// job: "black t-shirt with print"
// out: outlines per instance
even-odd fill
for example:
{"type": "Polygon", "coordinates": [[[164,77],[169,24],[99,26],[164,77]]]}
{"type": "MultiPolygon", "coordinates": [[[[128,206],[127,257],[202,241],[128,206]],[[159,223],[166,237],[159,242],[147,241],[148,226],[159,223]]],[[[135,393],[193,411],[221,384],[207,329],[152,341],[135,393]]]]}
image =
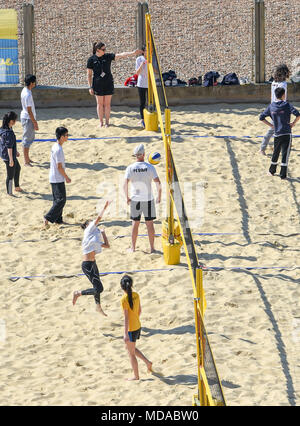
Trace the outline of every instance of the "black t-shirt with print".
{"type": "Polygon", "coordinates": [[[113,77],[111,71],[111,63],[115,58],[115,54],[111,53],[106,53],[100,57],[93,55],[88,59],[87,64],[87,68],[93,70],[93,87],[104,84],[113,83],[113,77]]]}

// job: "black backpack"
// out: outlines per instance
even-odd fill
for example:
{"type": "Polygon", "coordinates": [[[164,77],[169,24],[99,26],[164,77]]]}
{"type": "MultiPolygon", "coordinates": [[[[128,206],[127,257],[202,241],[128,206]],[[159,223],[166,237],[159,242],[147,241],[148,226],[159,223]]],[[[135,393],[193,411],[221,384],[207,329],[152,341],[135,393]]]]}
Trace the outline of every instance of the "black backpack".
{"type": "Polygon", "coordinates": [[[195,78],[190,78],[188,81],[188,85],[190,86],[194,86],[198,84],[198,82],[197,78],[193,77],[195,78]]]}
{"type": "Polygon", "coordinates": [[[189,79],[188,84],[190,86],[194,86],[198,85],[201,86],[202,84],[202,76],[200,76],[197,78],[194,77],[189,79]]]}
{"type": "Polygon", "coordinates": [[[225,75],[221,83],[223,85],[240,85],[239,80],[236,74],[237,73],[230,73],[226,75],[225,75]]]}
{"type": "Polygon", "coordinates": [[[204,79],[203,84],[205,87],[212,86],[217,82],[217,80],[220,76],[219,72],[211,71],[204,75],[204,79]]]}
{"type": "Polygon", "coordinates": [[[177,78],[177,76],[175,72],[176,71],[170,70],[167,72],[162,73],[162,77],[164,82],[167,80],[171,80],[171,81],[176,78],[177,78]]]}

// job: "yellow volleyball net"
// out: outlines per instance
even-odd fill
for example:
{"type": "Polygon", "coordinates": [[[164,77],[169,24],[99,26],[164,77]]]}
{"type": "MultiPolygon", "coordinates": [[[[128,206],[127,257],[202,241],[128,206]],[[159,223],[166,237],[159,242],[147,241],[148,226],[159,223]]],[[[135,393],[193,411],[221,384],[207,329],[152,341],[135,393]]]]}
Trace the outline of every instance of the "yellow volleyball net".
{"type": "MultiPolygon", "coordinates": [[[[148,75],[148,109],[144,109],[145,126],[147,130],[157,130],[159,125],[164,144],[166,160],[166,181],[168,189],[167,194],[172,192],[171,184],[172,180],[172,171],[170,165],[171,126],[171,115],[166,95],[162,77],[159,59],[157,52],[153,34],[151,27],[151,18],[149,13],[145,14],[146,26],[146,41],[147,53],[148,75]]],[[[179,224],[175,220],[173,206],[170,195],[167,195],[166,204],[166,218],[163,222],[162,237],[162,241],[165,263],[168,264],[178,264],[180,261],[180,248],[182,244],[182,240],[180,234],[179,224]]]]}
{"type": "Polygon", "coordinates": [[[165,263],[170,264],[180,263],[180,246],[184,246],[188,265],[192,281],[194,296],[195,330],[196,334],[198,387],[198,394],[193,396],[193,405],[210,406],[226,405],[221,383],[203,320],[206,307],[205,295],[203,285],[203,271],[198,259],[195,247],[177,172],[171,148],[171,113],[169,108],[156,47],[151,26],[151,18],[149,12],[145,17],[146,38],[148,73],[148,108],[144,110],[146,130],[158,130],[159,125],[164,144],[166,164],[166,218],[163,222],[162,239],[165,263]]]}

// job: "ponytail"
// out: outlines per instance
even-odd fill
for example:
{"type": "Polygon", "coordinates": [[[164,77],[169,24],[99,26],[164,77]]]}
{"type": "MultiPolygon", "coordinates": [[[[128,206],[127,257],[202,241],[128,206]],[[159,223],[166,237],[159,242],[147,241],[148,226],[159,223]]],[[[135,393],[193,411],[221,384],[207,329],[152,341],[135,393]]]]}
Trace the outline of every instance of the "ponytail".
{"type": "Polygon", "coordinates": [[[94,42],[93,45],[93,54],[95,55],[97,50],[103,48],[101,47],[105,46],[105,44],[101,42],[94,42]]]}
{"type": "Polygon", "coordinates": [[[17,114],[13,111],[9,111],[11,112],[6,113],[3,118],[2,124],[2,128],[5,129],[9,129],[9,123],[11,120],[16,121],[17,117],[17,114]]]}
{"type": "Polygon", "coordinates": [[[127,293],[128,297],[129,305],[132,310],[133,308],[132,289],[132,284],[133,282],[131,277],[127,275],[124,275],[121,280],[121,288],[127,293]]]}

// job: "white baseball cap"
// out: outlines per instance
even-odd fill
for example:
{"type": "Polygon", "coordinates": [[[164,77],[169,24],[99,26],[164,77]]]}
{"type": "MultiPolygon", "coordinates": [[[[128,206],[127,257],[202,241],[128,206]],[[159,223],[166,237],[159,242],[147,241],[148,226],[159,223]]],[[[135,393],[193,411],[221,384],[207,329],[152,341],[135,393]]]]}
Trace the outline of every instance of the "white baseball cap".
{"type": "Polygon", "coordinates": [[[143,144],[139,144],[141,145],[136,146],[134,150],[133,149],[133,154],[134,156],[141,155],[145,154],[145,149],[143,144]]]}

